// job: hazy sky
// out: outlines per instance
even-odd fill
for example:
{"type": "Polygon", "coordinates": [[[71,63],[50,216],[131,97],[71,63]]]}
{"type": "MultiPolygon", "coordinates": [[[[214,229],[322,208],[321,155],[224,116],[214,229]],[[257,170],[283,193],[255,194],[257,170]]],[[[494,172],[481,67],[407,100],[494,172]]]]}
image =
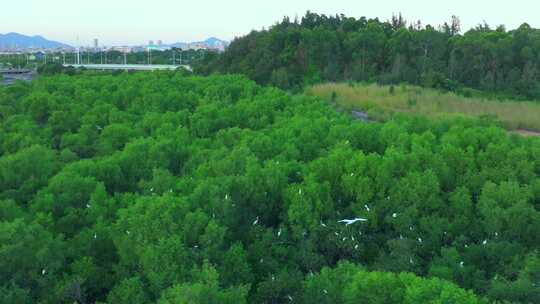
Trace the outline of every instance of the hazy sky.
{"type": "Polygon", "coordinates": [[[318,13],[333,14],[340,13],[354,17],[365,16],[369,18],[379,17],[382,21],[389,19],[393,13],[401,12],[407,20],[421,19],[424,24],[438,25],[449,19],[452,14],[461,17],[464,30],[484,21],[491,25],[505,24],[509,30],[515,28],[525,21],[534,27],[540,27],[540,0],[534,0],[450,0],[446,1],[428,0],[328,0],[324,1],[304,0],[183,0],[93,0],[89,1],[75,0],[0,0],[0,33],[17,32],[29,35],[39,34],[48,38],[76,45],[78,36],[81,45],[90,45],[93,38],[98,38],[101,44],[142,44],[150,40],[163,40],[164,42],[193,41],[205,39],[211,36],[229,40],[237,36],[245,35],[251,30],[269,26],[286,16],[301,16],[308,10],[318,13]]]}

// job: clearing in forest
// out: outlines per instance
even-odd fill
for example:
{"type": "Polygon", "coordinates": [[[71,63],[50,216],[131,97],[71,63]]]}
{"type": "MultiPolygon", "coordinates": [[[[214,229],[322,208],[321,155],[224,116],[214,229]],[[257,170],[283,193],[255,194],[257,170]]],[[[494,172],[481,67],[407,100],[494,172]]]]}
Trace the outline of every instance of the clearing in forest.
{"type": "Polygon", "coordinates": [[[538,136],[540,129],[540,102],[524,101],[502,101],[483,98],[470,98],[458,95],[454,93],[403,85],[394,87],[369,84],[326,83],[314,86],[307,89],[305,94],[317,96],[335,103],[341,107],[349,109],[358,109],[364,111],[368,111],[372,109],[380,109],[390,112],[397,112],[420,113],[432,117],[438,117],[446,115],[463,115],[476,117],[489,116],[496,117],[507,129],[522,132],[538,136]]]}

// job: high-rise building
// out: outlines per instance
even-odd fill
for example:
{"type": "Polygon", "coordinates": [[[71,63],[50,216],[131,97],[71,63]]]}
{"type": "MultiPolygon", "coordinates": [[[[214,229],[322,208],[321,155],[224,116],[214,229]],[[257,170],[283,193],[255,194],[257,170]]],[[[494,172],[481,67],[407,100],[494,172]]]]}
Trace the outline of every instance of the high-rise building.
{"type": "Polygon", "coordinates": [[[93,41],[94,48],[97,49],[99,46],[99,42],[97,38],[96,37],[93,41]]]}
{"type": "Polygon", "coordinates": [[[162,46],[162,40],[157,40],[157,44],[158,46],[162,46]]]}
{"type": "Polygon", "coordinates": [[[148,44],[149,46],[153,46],[154,45],[154,41],[153,40],[149,40],[148,44]]]}

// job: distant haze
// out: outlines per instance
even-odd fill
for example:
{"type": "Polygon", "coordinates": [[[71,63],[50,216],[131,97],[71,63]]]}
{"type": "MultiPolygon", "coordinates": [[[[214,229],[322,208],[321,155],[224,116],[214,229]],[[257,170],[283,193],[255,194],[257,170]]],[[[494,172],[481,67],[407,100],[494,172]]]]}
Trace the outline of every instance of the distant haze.
{"type": "Polygon", "coordinates": [[[457,0],[444,2],[423,0],[401,1],[377,0],[373,1],[355,0],[316,1],[310,0],[286,0],[258,1],[248,0],[210,1],[206,0],[192,1],[160,0],[147,1],[109,0],[82,1],[78,0],[10,0],[0,5],[0,33],[17,32],[29,35],[41,35],[51,39],[74,45],[91,45],[93,38],[98,38],[101,44],[109,45],[130,44],[145,44],[150,40],[171,43],[179,41],[199,41],[213,36],[228,40],[247,34],[252,30],[270,26],[284,17],[301,17],[308,10],[318,13],[331,14],[344,14],[348,16],[388,19],[395,13],[401,12],[406,19],[410,21],[421,19],[424,24],[438,25],[450,19],[452,14],[461,17],[463,30],[484,22],[494,26],[503,24],[512,30],[525,21],[534,27],[540,27],[539,8],[538,0],[490,1],[484,0],[457,0]]]}

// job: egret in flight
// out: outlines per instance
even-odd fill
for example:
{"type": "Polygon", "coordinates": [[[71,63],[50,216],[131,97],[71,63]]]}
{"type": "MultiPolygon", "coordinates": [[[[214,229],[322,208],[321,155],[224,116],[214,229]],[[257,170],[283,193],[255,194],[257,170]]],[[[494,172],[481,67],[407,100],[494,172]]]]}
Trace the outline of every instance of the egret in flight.
{"type": "Polygon", "coordinates": [[[344,219],[337,222],[340,223],[345,223],[347,226],[353,224],[357,222],[366,222],[367,220],[368,219],[360,218],[357,218],[353,219],[344,219]]]}

